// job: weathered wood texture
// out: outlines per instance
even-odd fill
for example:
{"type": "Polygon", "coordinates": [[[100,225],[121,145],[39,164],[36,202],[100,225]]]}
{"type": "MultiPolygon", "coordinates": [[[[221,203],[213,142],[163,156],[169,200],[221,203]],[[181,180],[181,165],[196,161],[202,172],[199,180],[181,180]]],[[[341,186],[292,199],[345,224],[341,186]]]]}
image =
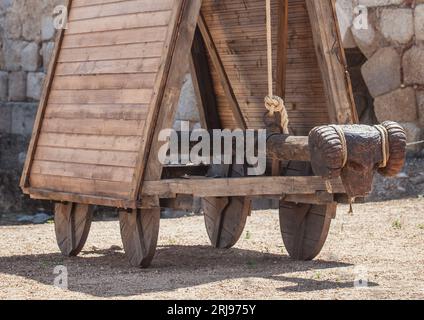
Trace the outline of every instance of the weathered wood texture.
{"type": "MultiPolygon", "coordinates": [[[[136,191],[140,183],[144,157],[148,146],[150,128],[160,97],[162,80],[167,71],[170,48],[175,34],[183,0],[128,0],[112,2],[73,0],[70,4],[68,28],[63,32],[62,39],[58,44],[55,62],[51,69],[41,104],[22,186],[26,190],[48,191],[85,197],[97,197],[117,200],[115,206],[124,200],[136,200],[136,191]]],[[[60,197],[54,200],[65,200],[60,197]]]]}
{"type": "Polygon", "coordinates": [[[403,168],[406,156],[406,134],[402,127],[397,123],[388,121],[381,125],[387,132],[387,139],[383,138],[382,134],[376,127],[360,125],[348,125],[340,126],[338,130],[333,126],[326,126],[318,127],[311,131],[309,142],[313,170],[315,174],[329,179],[341,177],[346,189],[347,194],[351,197],[364,197],[371,191],[373,179],[377,170],[382,174],[388,176],[394,176],[400,173],[403,168]],[[388,160],[385,165],[384,154],[387,154],[388,160]],[[339,136],[341,132],[344,137],[339,136]],[[384,149],[388,150],[383,153],[384,149]]]}
{"type": "Polygon", "coordinates": [[[121,211],[119,216],[120,222],[121,236],[126,256],[130,264],[135,267],[148,267],[153,259],[156,251],[160,224],[160,208],[154,208],[150,209],[142,209],[134,210],[130,213],[121,211]]]}
{"type": "Polygon", "coordinates": [[[347,124],[358,123],[358,118],[353,97],[351,82],[348,72],[346,60],[336,16],[335,5],[335,0],[316,1],[314,0],[306,0],[307,7],[310,19],[316,54],[323,79],[330,121],[339,124],[347,124]]]}
{"type": "MultiPolygon", "coordinates": [[[[325,182],[321,177],[254,177],[232,178],[221,178],[215,179],[211,178],[175,179],[157,181],[145,182],[143,190],[143,195],[148,196],[156,195],[162,198],[171,198],[178,194],[194,195],[200,197],[226,197],[249,196],[273,196],[287,194],[295,194],[299,195],[304,194],[314,194],[318,191],[327,191],[327,186],[325,182]]],[[[332,189],[336,193],[346,193],[340,179],[330,180],[332,189]]]]}
{"type": "Polygon", "coordinates": [[[57,243],[63,255],[68,256],[75,256],[79,254],[83,248],[88,236],[90,229],[93,216],[93,207],[89,205],[78,204],[74,203],[57,203],[55,207],[55,230],[57,243]]]}
{"type": "MultiPolygon", "coordinates": [[[[202,12],[221,61],[232,88],[246,125],[250,128],[264,128],[263,115],[265,111],[263,99],[267,94],[266,34],[265,25],[265,2],[258,0],[245,1],[239,0],[225,0],[221,1],[205,0],[203,3],[202,12]]],[[[287,2],[282,0],[274,0],[272,4],[273,43],[275,91],[284,95],[290,118],[292,132],[298,135],[307,135],[310,129],[317,125],[329,123],[330,119],[328,109],[325,88],[316,54],[313,35],[305,0],[291,0],[287,2]]],[[[220,117],[224,127],[229,128],[237,127],[228,95],[222,84],[219,70],[214,68],[213,57],[210,57],[210,65],[212,70],[220,117]]],[[[332,17],[325,17],[327,25],[335,22],[332,17]]]]}

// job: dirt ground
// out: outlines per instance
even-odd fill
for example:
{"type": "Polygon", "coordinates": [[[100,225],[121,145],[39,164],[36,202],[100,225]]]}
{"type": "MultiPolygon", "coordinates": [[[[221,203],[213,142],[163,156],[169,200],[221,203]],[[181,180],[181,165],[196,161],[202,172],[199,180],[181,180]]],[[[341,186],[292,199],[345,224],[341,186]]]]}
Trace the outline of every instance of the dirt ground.
{"type": "Polygon", "coordinates": [[[289,259],[283,246],[279,230],[278,215],[277,211],[257,211],[249,220],[242,239],[234,249],[226,251],[215,250],[209,247],[202,217],[191,217],[162,221],[160,240],[157,255],[151,268],[145,271],[129,267],[122,252],[118,221],[94,222],[84,253],[79,258],[62,258],[56,247],[52,224],[20,226],[6,225],[0,226],[0,299],[228,299],[424,299],[424,198],[357,205],[354,215],[349,215],[347,206],[341,206],[325,247],[317,260],[310,262],[294,262],[289,259]],[[55,277],[54,268],[59,265],[67,266],[68,276],[68,290],[58,288],[53,285],[55,277]],[[355,286],[355,279],[367,280],[368,286],[355,286]]]}

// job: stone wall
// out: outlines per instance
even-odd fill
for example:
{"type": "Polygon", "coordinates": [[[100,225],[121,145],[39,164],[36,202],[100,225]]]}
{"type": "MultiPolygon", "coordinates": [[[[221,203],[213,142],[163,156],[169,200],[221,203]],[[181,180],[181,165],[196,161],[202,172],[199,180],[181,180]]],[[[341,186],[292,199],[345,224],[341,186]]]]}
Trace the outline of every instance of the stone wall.
{"type": "Polygon", "coordinates": [[[18,186],[22,167],[24,162],[28,143],[31,133],[44,78],[54,44],[55,31],[52,21],[53,8],[59,4],[63,4],[65,0],[0,0],[0,213],[34,212],[49,207],[48,203],[36,201],[29,201],[22,193],[18,186]]]}
{"type": "MultiPolygon", "coordinates": [[[[373,104],[370,106],[378,121],[393,120],[400,122],[407,131],[409,142],[416,141],[423,139],[424,117],[424,0],[338,0],[338,12],[345,48],[358,48],[366,58],[366,62],[361,66],[361,75],[373,99],[373,104]],[[364,25],[360,20],[366,13],[368,17],[368,26],[364,25]],[[364,6],[368,10],[363,10],[360,6],[364,6]]],[[[416,153],[422,150],[424,145],[410,146],[410,152],[416,153]]]]}

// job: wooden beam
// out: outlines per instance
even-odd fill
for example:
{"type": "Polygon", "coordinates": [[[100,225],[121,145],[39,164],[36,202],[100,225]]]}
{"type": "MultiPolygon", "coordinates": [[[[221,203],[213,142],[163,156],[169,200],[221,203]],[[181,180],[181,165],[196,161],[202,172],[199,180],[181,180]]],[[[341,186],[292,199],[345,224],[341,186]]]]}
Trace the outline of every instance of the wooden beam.
{"type": "Polygon", "coordinates": [[[358,118],[353,97],[349,74],[348,74],[346,61],[340,37],[340,33],[337,21],[333,0],[325,0],[321,1],[311,0],[306,0],[307,7],[314,38],[315,47],[318,61],[321,71],[325,88],[331,122],[339,124],[350,124],[358,122],[358,118]]]}
{"type": "Polygon", "coordinates": [[[23,190],[30,195],[32,199],[37,199],[53,201],[71,202],[83,204],[96,205],[106,206],[127,209],[135,209],[140,207],[140,203],[133,201],[129,201],[125,199],[121,199],[98,196],[81,195],[73,193],[52,191],[53,190],[47,190],[32,188],[28,188],[23,190]]]}
{"type": "Polygon", "coordinates": [[[289,136],[282,134],[274,134],[269,136],[267,140],[267,156],[268,158],[280,161],[311,161],[311,157],[310,153],[308,137],[298,136],[289,136]]]}
{"type": "Polygon", "coordinates": [[[202,123],[206,129],[221,129],[221,122],[219,117],[214,87],[208,60],[207,55],[206,47],[199,28],[196,29],[192,48],[191,71],[194,88],[196,93],[199,106],[199,111],[202,123]]]}
{"type": "MultiPolygon", "coordinates": [[[[50,91],[53,81],[54,76],[54,72],[59,56],[60,50],[64,37],[65,29],[60,29],[56,35],[55,44],[51,59],[49,65],[47,73],[48,77],[44,83],[42,93],[40,100],[38,109],[35,120],[34,127],[29,146],[26,159],[24,166],[23,171],[21,178],[20,185],[22,189],[26,189],[29,185],[29,179],[31,167],[33,162],[37,144],[40,136],[42,124],[48,101],[48,95],[50,91]]],[[[71,8],[72,0],[68,0],[67,7],[68,12],[68,16],[71,8]]]]}
{"type": "MultiPolygon", "coordinates": [[[[148,196],[154,195],[163,198],[172,197],[179,194],[201,197],[224,197],[243,196],[247,197],[254,196],[272,196],[288,194],[296,194],[300,195],[309,194],[315,194],[318,192],[327,191],[328,187],[325,180],[319,177],[247,177],[243,178],[228,178],[214,179],[210,178],[188,179],[177,179],[157,181],[149,181],[145,182],[143,190],[143,195],[148,196]]],[[[330,181],[332,191],[335,193],[344,193],[345,191],[340,179],[330,181]]]]}
{"type": "Polygon", "coordinates": [[[164,98],[164,89],[167,83],[174,54],[176,50],[179,28],[183,18],[183,12],[189,0],[177,0],[180,2],[174,8],[172,14],[173,19],[169,24],[165,48],[162,57],[159,72],[155,82],[155,87],[160,87],[156,92],[155,90],[152,100],[149,113],[147,117],[146,123],[151,125],[146,125],[143,135],[142,145],[138,157],[132,184],[132,189],[130,193],[130,199],[138,199],[140,189],[146,169],[149,156],[147,149],[152,145],[156,128],[152,124],[157,122],[160,115],[159,111],[164,98]]]}
{"type": "MultiPolygon", "coordinates": [[[[157,180],[161,178],[163,169],[163,165],[159,162],[158,155],[161,144],[158,140],[159,134],[163,128],[172,128],[178,104],[184,77],[188,69],[190,53],[199,14],[202,2],[201,0],[185,0],[184,2],[180,24],[177,28],[177,37],[170,67],[167,77],[166,85],[163,89],[163,96],[159,107],[156,111],[157,113],[155,123],[153,135],[151,139],[151,147],[148,153],[147,164],[144,176],[144,181],[157,180]]],[[[143,179],[140,178],[140,185],[143,179]]]]}
{"type": "Polygon", "coordinates": [[[213,65],[219,77],[222,86],[231,107],[232,112],[238,128],[243,130],[247,129],[247,125],[242,113],[236,97],[232,88],[231,83],[226,72],[223,64],[221,60],[215,44],[207,26],[204,18],[202,14],[200,14],[198,25],[204,41],[206,47],[213,65]]]}

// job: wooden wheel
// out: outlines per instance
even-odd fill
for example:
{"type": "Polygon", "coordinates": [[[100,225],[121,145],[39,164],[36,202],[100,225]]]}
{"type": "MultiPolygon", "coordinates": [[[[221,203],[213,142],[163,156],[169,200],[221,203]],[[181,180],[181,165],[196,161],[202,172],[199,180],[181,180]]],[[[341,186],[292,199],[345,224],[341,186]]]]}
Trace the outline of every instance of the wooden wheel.
{"type": "Polygon", "coordinates": [[[76,256],[80,253],[84,246],[88,236],[93,216],[93,206],[74,203],[68,203],[66,204],[60,203],[55,204],[55,232],[58,245],[63,255],[68,256],[76,256]]]}
{"type": "Polygon", "coordinates": [[[160,208],[155,208],[153,209],[144,209],[134,210],[129,213],[124,211],[119,214],[120,224],[121,236],[125,252],[130,264],[135,267],[140,267],[145,268],[149,267],[154,257],[156,250],[158,238],[160,222],[160,208]]]}
{"type": "MultiPolygon", "coordinates": [[[[337,203],[324,205],[298,204],[282,201],[280,203],[280,226],[283,239],[286,248],[291,258],[298,260],[312,260],[320,253],[324,245],[328,235],[332,219],[336,217],[337,203]]],[[[286,176],[305,176],[311,174],[310,163],[291,162],[287,168],[286,176]]]]}
{"type": "MultiPolygon", "coordinates": [[[[251,208],[251,199],[244,197],[231,197],[227,198],[206,198],[202,199],[202,204],[207,232],[212,245],[217,248],[226,249],[233,247],[240,238],[244,229],[248,215],[250,214],[251,208]]],[[[242,176],[244,170],[243,166],[234,166],[232,170],[231,176],[242,176]]]]}

